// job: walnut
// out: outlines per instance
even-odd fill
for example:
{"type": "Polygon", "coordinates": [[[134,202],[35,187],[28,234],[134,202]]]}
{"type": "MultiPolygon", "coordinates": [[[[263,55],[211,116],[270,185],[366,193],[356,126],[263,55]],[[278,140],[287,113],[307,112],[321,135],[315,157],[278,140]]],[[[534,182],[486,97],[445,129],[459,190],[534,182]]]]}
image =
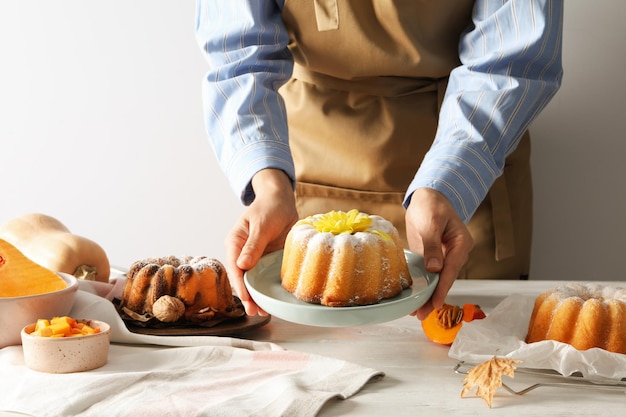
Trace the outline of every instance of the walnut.
{"type": "Polygon", "coordinates": [[[162,296],[154,302],[152,309],[153,314],[159,321],[171,323],[176,321],[183,316],[185,309],[184,303],[180,299],[167,295],[162,296]]]}

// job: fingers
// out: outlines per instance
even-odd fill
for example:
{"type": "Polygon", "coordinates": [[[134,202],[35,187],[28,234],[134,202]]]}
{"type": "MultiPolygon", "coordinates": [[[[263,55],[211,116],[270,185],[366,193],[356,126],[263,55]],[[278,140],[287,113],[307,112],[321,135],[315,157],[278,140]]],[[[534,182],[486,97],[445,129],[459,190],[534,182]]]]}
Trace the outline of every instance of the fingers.
{"type": "Polygon", "coordinates": [[[238,271],[237,282],[241,292],[245,292],[246,300],[241,299],[248,315],[254,315],[258,314],[264,316],[268,314],[258,306],[251,298],[245,286],[244,277],[244,273],[254,267],[258,262],[264,253],[267,243],[262,237],[258,235],[250,234],[236,261],[236,266],[238,271]]]}
{"type": "Polygon", "coordinates": [[[440,308],[444,305],[447,295],[458,275],[460,268],[453,265],[455,262],[450,260],[449,258],[446,258],[446,262],[439,274],[439,279],[436,287],[430,299],[413,314],[420,320],[425,319],[432,310],[440,308]]]}
{"type": "Polygon", "coordinates": [[[248,314],[253,315],[257,314],[266,315],[267,313],[258,307],[248,292],[244,282],[244,273],[254,267],[265,254],[282,248],[287,234],[291,227],[298,219],[292,192],[290,188],[282,194],[286,197],[276,196],[259,196],[245,211],[227,238],[225,244],[227,255],[227,260],[226,264],[232,288],[240,298],[248,314]]]}
{"type": "MultiPolygon", "coordinates": [[[[426,270],[431,273],[439,273],[439,280],[431,298],[419,309],[414,313],[419,320],[425,319],[432,310],[441,306],[450,288],[444,281],[448,279],[449,269],[444,264],[444,259],[441,241],[438,237],[440,234],[433,234],[434,238],[423,245],[423,250],[424,262],[426,270]]],[[[452,279],[456,278],[455,274],[452,279]]]]}
{"type": "Polygon", "coordinates": [[[413,313],[411,315],[417,316],[415,317],[420,320],[424,320],[429,314],[433,309],[433,306],[431,300],[428,300],[425,304],[413,313]]]}
{"type": "Polygon", "coordinates": [[[441,241],[437,234],[435,234],[432,239],[428,241],[423,243],[423,251],[424,263],[427,271],[432,273],[436,273],[440,272],[444,264],[444,260],[441,241]]]}
{"type": "Polygon", "coordinates": [[[267,315],[267,313],[259,307],[257,305],[250,296],[244,282],[244,276],[245,270],[238,267],[236,262],[229,263],[230,267],[228,265],[227,268],[232,289],[237,294],[241,301],[247,314],[251,316],[258,315],[267,315]]]}
{"type": "Polygon", "coordinates": [[[255,266],[263,255],[268,242],[260,236],[250,235],[242,249],[240,254],[237,259],[237,267],[243,270],[248,270],[255,266]]]}
{"type": "Polygon", "coordinates": [[[410,246],[422,251],[426,270],[432,273],[439,273],[439,282],[429,301],[413,314],[422,321],[433,309],[442,307],[448,293],[463,266],[467,261],[469,253],[473,247],[473,240],[467,228],[446,198],[441,194],[433,190],[421,189],[414,193],[407,211],[407,235],[410,246]]]}
{"type": "Polygon", "coordinates": [[[439,280],[434,292],[429,300],[413,314],[420,320],[425,319],[432,310],[440,308],[444,305],[446,298],[462,267],[466,263],[468,250],[459,248],[449,251],[445,259],[445,263],[439,274],[439,280]]]}
{"type": "MultiPolygon", "coordinates": [[[[244,273],[249,267],[244,268],[240,267],[240,255],[244,246],[248,239],[247,222],[242,218],[235,226],[225,241],[226,257],[226,268],[228,273],[229,281],[234,292],[240,299],[247,314],[252,316],[258,314],[264,315],[262,309],[261,311],[251,298],[244,283],[244,273]]],[[[244,261],[242,265],[247,265],[244,261]]]]}

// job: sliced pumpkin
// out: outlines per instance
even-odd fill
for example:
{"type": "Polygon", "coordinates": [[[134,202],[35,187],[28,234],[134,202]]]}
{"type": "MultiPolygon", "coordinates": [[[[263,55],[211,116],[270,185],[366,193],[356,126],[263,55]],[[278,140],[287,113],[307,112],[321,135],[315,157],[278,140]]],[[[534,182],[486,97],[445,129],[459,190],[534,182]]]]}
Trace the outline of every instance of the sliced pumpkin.
{"type": "Polygon", "coordinates": [[[422,321],[422,327],[425,334],[430,340],[436,343],[444,345],[451,345],[455,339],[464,322],[469,322],[486,317],[482,309],[477,304],[464,304],[463,307],[448,304],[444,304],[441,308],[435,309],[422,321]]]}
{"type": "Polygon", "coordinates": [[[0,297],[14,297],[41,294],[55,291],[63,289],[67,287],[66,283],[60,276],[48,269],[34,262],[21,253],[16,247],[4,240],[0,239],[0,297]]]}

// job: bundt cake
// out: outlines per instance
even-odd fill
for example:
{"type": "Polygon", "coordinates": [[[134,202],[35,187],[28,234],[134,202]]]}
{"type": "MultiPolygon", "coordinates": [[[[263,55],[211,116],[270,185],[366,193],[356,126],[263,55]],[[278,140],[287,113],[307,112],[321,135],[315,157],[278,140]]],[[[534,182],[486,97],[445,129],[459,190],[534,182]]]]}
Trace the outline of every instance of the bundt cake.
{"type": "Polygon", "coordinates": [[[154,317],[163,322],[174,322],[180,319],[196,322],[208,321],[218,316],[231,318],[240,317],[245,314],[238,299],[234,296],[224,267],[218,260],[205,257],[164,257],[162,258],[151,258],[134,262],[126,275],[126,280],[120,304],[120,308],[133,317],[144,315],[150,318],[154,317]]]}
{"type": "Polygon", "coordinates": [[[626,354],[626,289],[596,284],[582,283],[569,283],[544,292],[537,297],[534,306],[529,325],[526,342],[530,343],[545,340],[554,340],[570,344],[575,348],[581,350],[597,347],[612,352],[626,354]]]}
{"type": "Polygon", "coordinates": [[[310,216],[299,221],[293,226],[286,238],[281,269],[281,284],[284,289],[303,301],[334,307],[375,304],[386,298],[394,297],[413,284],[397,229],[387,220],[379,216],[362,213],[354,209],[348,212],[336,211],[310,216]]]}

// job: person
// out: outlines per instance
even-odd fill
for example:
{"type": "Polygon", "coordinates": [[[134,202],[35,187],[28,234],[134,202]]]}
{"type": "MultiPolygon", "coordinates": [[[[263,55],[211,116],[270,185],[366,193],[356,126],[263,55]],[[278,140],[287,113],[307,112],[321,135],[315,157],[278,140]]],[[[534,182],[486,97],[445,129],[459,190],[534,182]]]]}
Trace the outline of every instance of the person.
{"type": "Polygon", "coordinates": [[[375,0],[197,0],[196,37],[210,65],[203,86],[206,129],[218,161],[246,208],[226,240],[226,265],[233,287],[250,315],[265,313],[249,297],[242,276],[265,254],[282,248],[290,227],[302,216],[334,210],[356,209],[390,219],[402,235],[407,248],[424,255],[426,269],[441,276],[431,300],[414,313],[420,320],[442,303],[457,278],[524,279],[529,273],[532,222],[532,193],[528,127],[560,88],[562,76],[561,49],[563,0],[439,0],[435,2],[375,0]]]}

